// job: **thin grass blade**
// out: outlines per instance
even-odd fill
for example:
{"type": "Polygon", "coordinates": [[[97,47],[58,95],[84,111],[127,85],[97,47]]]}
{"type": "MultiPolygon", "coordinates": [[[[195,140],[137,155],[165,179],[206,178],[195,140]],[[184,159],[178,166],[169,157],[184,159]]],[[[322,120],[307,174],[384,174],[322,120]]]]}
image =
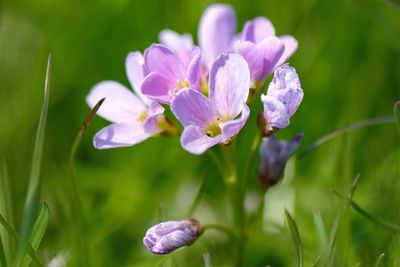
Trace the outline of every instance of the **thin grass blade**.
{"type": "Polygon", "coordinates": [[[394,108],[394,115],[397,128],[397,129],[400,135],[400,101],[399,101],[395,103],[394,108]]]}
{"type": "Polygon", "coordinates": [[[85,220],[82,206],[76,183],[75,172],[75,161],[76,155],[85,133],[89,124],[96,114],[98,110],[101,106],[105,99],[104,97],[96,104],[85,119],[76,137],[73,145],[70,152],[69,162],[70,172],[71,200],[73,208],[74,218],[76,218],[76,231],[75,235],[76,241],[76,249],[78,257],[79,265],[82,266],[89,266],[89,254],[88,243],[86,239],[85,224],[85,220]]]}
{"type": "MultiPolygon", "coordinates": [[[[9,184],[9,179],[7,169],[4,159],[1,163],[0,178],[0,214],[3,214],[4,218],[13,226],[13,214],[12,209],[11,192],[9,184]]],[[[0,236],[2,236],[2,241],[3,251],[7,264],[11,260],[14,247],[13,241],[9,235],[7,235],[5,229],[0,229],[0,236]]]]}
{"type": "MultiPolygon", "coordinates": [[[[0,213],[0,225],[2,225],[6,230],[9,236],[10,235],[17,243],[19,239],[19,238],[18,234],[5,219],[0,213]]],[[[33,249],[29,243],[28,245],[27,252],[28,252],[32,259],[35,266],[44,267],[44,266],[37,257],[33,249]]]]}
{"type": "Polygon", "coordinates": [[[300,267],[304,267],[303,253],[302,246],[302,245],[299,232],[296,224],[294,220],[291,216],[289,212],[286,210],[285,209],[285,214],[286,218],[291,234],[295,249],[297,257],[297,266],[300,267]]]}
{"type": "Polygon", "coordinates": [[[300,159],[316,148],[328,141],[336,137],[348,132],[358,129],[372,126],[384,124],[395,123],[395,119],[394,116],[382,116],[384,117],[379,117],[371,119],[365,120],[360,121],[342,128],[336,130],[323,136],[317,140],[311,145],[302,152],[299,157],[300,159]]]}
{"type": "Polygon", "coordinates": [[[22,261],[26,253],[26,251],[29,245],[29,239],[36,215],[38,211],[40,184],[40,171],[42,159],[44,140],[47,117],[49,97],[49,88],[51,68],[51,55],[49,55],[47,65],[45,81],[44,96],[44,100],[41,111],[35,142],[30,175],[29,179],[28,190],[21,227],[21,235],[18,243],[16,256],[13,265],[15,267],[21,266],[22,261]]]}
{"type": "Polygon", "coordinates": [[[333,189],[332,190],[335,195],[348,201],[351,207],[361,215],[378,225],[379,225],[387,229],[392,231],[399,232],[400,234],[400,225],[390,222],[387,221],[373,216],[368,213],[363,209],[355,202],[351,199],[340,194],[337,190],[333,189]]]}
{"type": "Polygon", "coordinates": [[[322,257],[318,256],[313,265],[313,267],[318,267],[319,264],[321,260],[321,258],[322,257]]]}
{"type": "Polygon", "coordinates": [[[210,254],[208,253],[204,253],[203,255],[204,267],[212,267],[210,254]]]}
{"type": "Polygon", "coordinates": [[[385,255],[384,253],[381,253],[378,257],[374,265],[372,266],[375,267],[379,267],[383,258],[385,255]]]}
{"type": "MultiPolygon", "coordinates": [[[[49,217],[50,212],[48,206],[44,201],[42,204],[42,208],[32,230],[32,232],[29,240],[32,247],[35,252],[37,251],[44,235],[48,225],[49,217]]],[[[24,267],[28,267],[31,261],[31,257],[27,254],[22,261],[22,266],[24,267]]]]}
{"type": "Polygon", "coordinates": [[[6,267],[8,266],[7,263],[5,256],[5,250],[4,252],[3,242],[0,234],[0,267],[6,267]]]}

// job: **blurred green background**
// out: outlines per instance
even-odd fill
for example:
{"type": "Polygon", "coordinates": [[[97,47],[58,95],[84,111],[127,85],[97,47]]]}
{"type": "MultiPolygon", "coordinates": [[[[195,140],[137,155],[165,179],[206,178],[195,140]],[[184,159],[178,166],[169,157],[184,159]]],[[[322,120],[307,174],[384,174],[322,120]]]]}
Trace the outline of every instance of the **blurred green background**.
{"type": "MultiPolygon", "coordinates": [[[[169,28],[181,33],[190,32],[196,41],[198,23],[202,13],[213,1],[155,0],[138,1],[120,0],[110,1],[2,0],[0,6],[0,156],[5,162],[10,177],[15,227],[19,229],[26,193],[35,134],[42,100],[47,55],[51,53],[53,57],[49,111],[42,171],[42,197],[49,204],[51,212],[50,224],[39,254],[49,258],[62,251],[71,251],[73,230],[76,223],[71,211],[71,189],[68,182],[68,156],[75,136],[89,110],[85,98],[92,86],[103,80],[115,80],[128,85],[124,67],[125,56],[131,51],[144,49],[158,40],[157,35],[162,29],[169,28]]],[[[392,114],[394,103],[400,99],[400,9],[394,2],[379,0],[320,0],[284,1],[276,0],[238,1],[228,2],[236,9],[239,32],[245,21],[257,16],[267,16],[273,23],[278,34],[292,34],[299,42],[299,49],[289,61],[298,71],[305,94],[304,101],[287,129],[278,133],[278,138],[288,139],[298,132],[305,134],[300,150],[304,149],[322,135],[359,120],[392,114]]],[[[196,218],[205,223],[230,224],[230,219],[222,181],[209,157],[190,155],[181,148],[178,139],[154,138],[131,148],[98,151],[92,147],[92,136],[108,122],[96,117],[88,129],[77,158],[77,181],[87,223],[87,233],[91,266],[152,266],[161,259],[147,252],[141,242],[146,229],[160,219],[177,220],[184,219],[201,183],[206,177],[205,192],[194,214],[196,218]]],[[[328,234],[344,204],[329,190],[333,187],[345,194],[357,172],[362,174],[354,199],[370,213],[377,217],[400,224],[400,137],[393,123],[354,131],[338,137],[313,151],[303,159],[289,163],[288,179],[281,187],[285,194],[278,193],[278,202],[287,195],[295,200],[293,211],[304,246],[306,266],[311,266],[318,255],[327,257],[327,247],[321,228],[328,234]]],[[[378,226],[350,210],[343,213],[339,226],[334,266],[371,266],[380,253],[386,253],[381,266],[400,266],[400,238],[398,234],[378,226]]],[[[293,266],[295,256],[287,226],[281,225],[273,232],[251,233],[246,252],[246,266],[293,266]]],[[[174,255],[169,266],[204,266],[201,254],[209,252],[214,266],[231,266],[229,240],[220,233],[206,234],[193,246],[174,255]]],[[[236,142],[240,159],[245,159],[256,131],[254,113],[236,142]]],[[[255,174],[248,191],[255,193],[258,185],[255,174]]],[[[253,207],[257,194],[248,195],[249,208],[253,207]]],[[[280,208],[277,212],[283,219],[283,213],[280,208]]],[[[257,169],[257,157],[252,164],[257,169]]]]}

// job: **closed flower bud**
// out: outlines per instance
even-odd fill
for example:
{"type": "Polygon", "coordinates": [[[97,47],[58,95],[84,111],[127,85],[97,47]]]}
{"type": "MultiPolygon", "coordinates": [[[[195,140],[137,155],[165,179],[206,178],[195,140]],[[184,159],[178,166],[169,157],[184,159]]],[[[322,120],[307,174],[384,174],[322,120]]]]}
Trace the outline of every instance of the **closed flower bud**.
{"type": "Polygon", "coordinates": [[[190,245],[202,234],[203,230],[200,224],[197,220],[191,218],[187,220],[177,221],[169,221],[160,223],[148,229],[144,238],[143,242],[149,251],[155,254],[168,254],[177,249],[186,246],[190,245]]]}
{"type": "Polygon", "coordinates": [[[303,134],[297,134],[292,140],[288,142],[284,141],[276,141],[275,135],[265,138],[264,137],[260,146],[260,153],[261,161],[259,173],[259,178],[261,183],[265,189],[274,185],[283,177],[286,164],[288,160],[299,146],[303,134]]]}

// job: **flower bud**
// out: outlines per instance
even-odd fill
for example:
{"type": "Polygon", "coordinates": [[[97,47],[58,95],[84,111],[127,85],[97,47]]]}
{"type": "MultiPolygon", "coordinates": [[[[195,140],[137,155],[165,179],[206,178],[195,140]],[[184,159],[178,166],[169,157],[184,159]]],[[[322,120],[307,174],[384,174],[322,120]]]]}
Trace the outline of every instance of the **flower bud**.
{"type": "Polygon", "coordinates": [[[264,137],[260,146],[260,155],[261,161],[259,173],[259,178],[261,183],[265,189],[274,185],[283,177],[285,167],[288,160],[298,147],[303,136],[303,134],[297,134],[292,140],[288,142],[284,141],[276,141],[275,135],[265,138],[264,137]]]}
{"type": "Polygon", "coordinates": [[[177,249],[181,247],[190,245],[203,233],[203,229],[198,221],[192,218],[187,220],[177,221],[169,221],[160,223],[148,229],[144,238],[143,242],[149,251],[155,254],[168,254],[177,249]]]}

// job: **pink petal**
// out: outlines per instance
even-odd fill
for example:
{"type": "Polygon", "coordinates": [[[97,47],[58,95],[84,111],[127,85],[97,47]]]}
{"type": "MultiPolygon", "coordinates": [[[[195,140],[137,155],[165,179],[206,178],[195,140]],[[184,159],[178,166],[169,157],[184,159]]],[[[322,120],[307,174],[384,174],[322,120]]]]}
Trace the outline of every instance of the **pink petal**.
{"type": "Polygon", "coordinates": [[[153,72],[148,75],[144,80],[141,86],[141,90],[144,95],[151,99],[160,103],[169,104],[171,99],[170,91],[175,87],[177,87],[177,84],[164,76],[164,75],[157,73],[153,72]]]}
{"type": "Polygon", "coordinates": [[[264,63],[263,55],[263,51],[258,48],[258,46],[251,42],[247,41],[243,42],[238,45],[238,50],[240,54],[241,55],[242,55],[247,62],[250,70],[251,81],[254,83],[258,81],[260,81],[264,79],[263,75],[264,63]]]}
{"type": "Polygon", "coordinates": [[[162,31],[159,34],[159,39],[161,43],[169,47],[176,54],[183,64],[185,66],[189,65],[190,57],[190,53],[192,46],[193,48],[193,43],[192,36],[189,34],[184,34],[180,35],[172,30],[167,29],[162,31]]]}
{"type": "Polygon", "coordinates": [[[199,25],[198,36],[199,44],[203,54],[203,58],[207,66],[210,66],[212,62],[216,59],[218,55],[229,50],[235,36],[236,28],[236,17],[234,9],[230,5],[222,4],[215,4],[208,7],[203,14],[199,25]]]}
{"type": "Polygon", "coordinates": [[[191,58],[190,62],[188,66],[187,73],[188,80],[191,87],[200,90],[199,85],[200,80],[201,62],[201,58],[200,49],[197,47],[193,47],[192,51],[191,52],[191,58]]]}
{"type": "Polygon", "coordinates": [[[179,80],[183,81],[185,77],[185,72],[184,67],[182,63],[174,52],[173,52],[166,46],[158,44],[154,44],[146,50],[144,56],[145,66],[148,72],[156,72],[160,74],[173,80],[179,80]]]}
{"type": "Polygon", "coordinates": [[[145,140],[151,136],[151,134],[144,132],[143,124],[130,125],[124,124],[111,124],[98,132],[95,136],[93,141],[94,145],[97,149],[106,149],[120,147],[126,147],[134,145],[141,142],[145,140]]]}
{"type": "Polygon", "coordinates": [[[284,36],[280,36],[279,38],[284,45],[284,51],[280,59],[276,65],[277,66],[278,66],[286,62],[288,58],[290,58],[295,51],[297,50],[298,44],[297,40],[292,36],[288,35],[282,35],[284,36]]]}
{"type": "Polygon", "coordinates": [[[271,22],[267,18],[263,17],[258,17],[250,21],[246,22],[245,27],[244,25],[243,33],[242,37],[244,41],[250,41],[256,44],[260,43],[262,41],[266,38],[271,36],[275,36],[275,31],[274,27],[271,22]]]}
{"type": "Polygon", "coordinates": [[[209,148],[223,141],[223,135],[219,135],[213,138],[207,136],[203,129],[198,126],[187,126],[184,130],[181,136],[181,144],[183,148],[193,154],[201,154],[205,152],[209,148]]]}
{"type": "Polygon", "coordinates": [[[274,71],[274,68],[280,59],[284,51],[284,47],[283,42],[280,41],[279,38],[275,37],[276,36],[272,36],[265,39],[261,42],[257,46],[264,51],[264,77],[268,76],[270,74],[274,71]]]}
{"type": "Polygon", "coordinates": [[[140,97],[143,102],[148,103],[148,98],[143,95],[140,89],[141,85],[142,82],[146,74],[144,67],[144,59],[141,53],[139,52],[132,52],[128,54],[128,55],[125,62],[126,70],[128,79],[132,86],[136,94],[140,97]]]}
{"type": "Polygon", "coordinates": [[[102,117],[111,122],[117,123],[128,122],[134,121],[138,113],[142,112],[148,108],[140,101],[131,90],[128,89],[119,83],[114,81],[103,81],[94,86],[86,98],[86,101],[91,108],[95,106],[97,102],[103,98],[106,98],[102,105],[98,111],[97,114],[102,117]]]}
{"type": "Polygon", "coordinates": [[[159,129],[158,130],[157,120],[160,115],[164,112],[164,108],[161,105],[154,101],[150,101],[149,108],[149,114],[144,123],[144,128],[145,132],[152,134],[156,133],[159,129]]]}
{"type": "Polygon", "coordinates": [[[221,129],[225,139],[224,141],[225,141],[234,136],[238,134],[241,129],[242,129],[250,114],[250,110],[248,106],[244,104],[241,116],[237,119],[224,123],[221,129]]]}
{"type": "Polygon", "coordinates": [[[244,103],[246,102],[249,93],[250,81],[250,73],[248,65],[244,58],[238,54],[232,53],[226,53],[219,56],[217,60],[213,64],[210,72],[209,89],[210,99],[213,103],[217,111],[223,118],[225,120],[233,119],[242,111],[244,103]]]}
{"type": "Polygon", "coordinates": [[[178,94],[173,100],[171,104],[171,108],[173,112],[176,117],[185,127],[191,125],[196,125],[202,127],[209,123],[213,121],[215,114],[216,116],[215,110],[210,100],[202,94],[196,90],[190,89],[185,89],[178,94]]]}
{"type": "Polygon", "coordinates": [[[286,108],[285,105],[278,100],[273,97],[267,95],[261,95],[261,99],[264,105],[264,117],[267,122],[269,126],[276,128],[284,128],[288,126],[290,121],[289,120],[289,116],[286,108]]]}

